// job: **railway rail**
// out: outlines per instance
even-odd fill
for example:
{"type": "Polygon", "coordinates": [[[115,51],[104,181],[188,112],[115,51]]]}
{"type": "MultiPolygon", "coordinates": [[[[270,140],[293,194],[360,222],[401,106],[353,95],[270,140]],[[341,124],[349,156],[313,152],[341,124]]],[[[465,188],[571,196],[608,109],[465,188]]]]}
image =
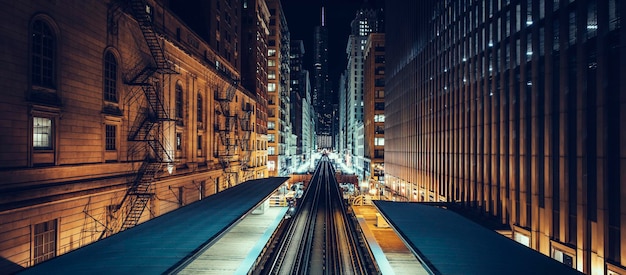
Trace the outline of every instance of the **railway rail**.
{"type": "Polygon", "coordinates": [[[266,246],[265,252],[256,261],[260,263],[249,274],[375,274],[380,273],[367,247],[362,240],[361,233],[354,224],[354,220],[348,211],[335,176],[335,171],[332,164],[328,158],[324,156],[318,163],[317,167],[305,192],[298,204],[298,208],[288,222],[283,223],[266,246]]]}

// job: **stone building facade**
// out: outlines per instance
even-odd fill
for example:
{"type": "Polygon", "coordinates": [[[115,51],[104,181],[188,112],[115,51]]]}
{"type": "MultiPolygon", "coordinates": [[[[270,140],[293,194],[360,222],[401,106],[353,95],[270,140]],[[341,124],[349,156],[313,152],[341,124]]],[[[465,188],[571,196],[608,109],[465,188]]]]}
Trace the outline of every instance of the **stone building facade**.
{"type": "MultiPolygon", "coordinates": [[[[0,270],[10,273],[68,252],[155,217],[214,194],[248,179],[267,176],[265,159],[250,158],[246,151],[264,152],[267,145],[257,139],[254,130],[256,96],[240,86],[237,55],[230,53],[230,59],[216,51],[169,9],[167,1],[142,0],[124,1],[55,1],[33,0],[20,2],[2,1],[5,8],[0,11],[1,55],[3,80],[0,88],[0,197],[0,270]]],[[[242,9],[234,7],[229,10],[237,14],[242,9]]]]}

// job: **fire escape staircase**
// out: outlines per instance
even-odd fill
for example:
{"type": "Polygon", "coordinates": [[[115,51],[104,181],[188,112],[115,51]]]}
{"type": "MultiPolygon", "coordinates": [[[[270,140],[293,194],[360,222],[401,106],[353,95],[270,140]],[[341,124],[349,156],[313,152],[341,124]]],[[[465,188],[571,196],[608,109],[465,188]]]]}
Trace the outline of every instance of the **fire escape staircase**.
{"type": "MultiPolygon", "coordinates": [[[[145,98],[145,106],[141,108],[129,132],[128,141],[144,143],[145,155],[142,163],[135,175],[133,180],[121,202],[116,208],[118,219],[123,213],[121,223],[108,227],[108,232],[114,233],[118,230],[122,231],[137,225],[149,201],[153,197],[152,184],[166,163],[171,163],[173,159],[168,153],[164,145],[165,139],[163,131],[163,122],[172,120],[165,107],[162,86],[156,85],[153,80],[160,75],[177,73],[166,58],[152,23],[152,19],[146,8],[147,4],[145,0],[131,0],[126,7],[130,9],[130,13],[136,20],[144,37],[154,62],[147,66],[140,66],[138,72],[128,74],[132,76],[125,83],[135,87],[134,92],[142,91],[145,98]]],[[[106,230],[101,235],[101,239],[106,236],[106,230]]]]}
{"type": "Polygon", "coordinates": [[[219,136],[220,142],[222,146],[218,152],[219,161],[224,172],[227,176],[230,186],[231,174],[236,174],[237,172],[232,165],[233,161],[236,159],[237,149],[239,145],[237,138],[238,125],[237,124],[237,115],[231,110],[230,105],[236,93],[236,88],[235,84],[231,84],[225,89],[222,87],[218,87],[215,94],[215,99],[218,103],[217,117],[215,124],[215,129],[219,136]]]}
{"type": "Polygon", "coordinates": [[[250,138],[252,130],[251,115],[253,109],[250,103],[246,103],[242,109],[242,113],[239,117],[240,127],[240,147],[241,151],[240,158],[240,166],[244,173],[244,180],[248,180],[252,171],[249,166],[252,148],[250,145],[250,138]]]}

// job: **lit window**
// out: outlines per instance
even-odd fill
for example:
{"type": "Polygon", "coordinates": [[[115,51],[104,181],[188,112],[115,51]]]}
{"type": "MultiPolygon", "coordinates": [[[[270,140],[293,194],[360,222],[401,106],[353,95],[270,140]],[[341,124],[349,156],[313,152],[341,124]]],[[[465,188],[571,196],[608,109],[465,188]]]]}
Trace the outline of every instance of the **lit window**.
{"type": "Polygon", "coordinates": [[[573,267],[574,267],[574,256],[567,253],[556,248],[553,248],[551,257],[556,260],[568,266],[573,267]]]}
{"type": "Polygon", "coordinates": [[[33,117],[33,148],[37,150],[41,150],[52,149],[52,134],[53,136],[52,120],[51,118],[39,117],[33,117]]]}
{"type": "Polygon", "coordinates": [[[276,55],[276,50],[274,49],[268,49],[268,57],[272,57],[276,55]]]}
{"type": "Polygon", "coordinates": [[[526,235],[522,234],[519,232],[514,232],[514,240],[528,247],[529,247],[530,243],[530,238],[526,235]]]}
{"type": "Polygon", "coordinates": [[[269,67],[273,67],[276,66],[276,61],[272,59],[268,60],[268,65],[269,67]]]}
{"type": "Polygon", "coordinates": [[[56,240],[57,232],[57,221],[55,220],[45,222],[33,225],[33,255],[34,265],[44,261],[52,258],[56,256],[56,252],[57,244],[56,240]]]}
{"type": "Polygon", "coordinates": [[[376,114],[374,117],[374,121],[377,122],[385,122],[385,115],[383,114],[376,114]]]}
{"type": "Polygon", "coordinates": [[[176,133],[176,150],[182,150],[182,133],[176,133]]]}
{"type": "Polygon", "coordinates": [[[104,65],[104,100],[111,102],[118,102],[117,89],[117,62],[114,55],[110,52],[107,52],[105,56],[104,65]]]}
{"type": "Polygon", "coordinates": [[[276,90],[276,83],[268,83],[268,92],[275,92],[276,90]]]}
{"type": "Polygon", "coordinates": [[[269,120],[267,126],[268,130],[274,130],[275,128],[275,123],[270,121],[269,120]]]}
{"type": "Polygon", "coordinates": [[[274,155],[275,153],[275,147],[271,146],[269,146],[267,150],[268,151],[268,155],[274,155]]]}
{"type": "Polygon", "coordinates": [[[38,86],[53,89],[55,88],[55,80],[56,61],[55,59],[56,43],[55,37],[49,25],[40,19],[33,22],[31,37],[31,76],[32,84],[38,86]]]}
{"type": "Polygon", "coordinates": [[[276,71],[274,70],[269,70],[268,73],[268,79],[276,79],[276,71]]]}
{"type": "Polygon", "coordinates": [[[375,138],[374,140],[374,144],[377,146],[384,146],[384,138],[375,138]]]}

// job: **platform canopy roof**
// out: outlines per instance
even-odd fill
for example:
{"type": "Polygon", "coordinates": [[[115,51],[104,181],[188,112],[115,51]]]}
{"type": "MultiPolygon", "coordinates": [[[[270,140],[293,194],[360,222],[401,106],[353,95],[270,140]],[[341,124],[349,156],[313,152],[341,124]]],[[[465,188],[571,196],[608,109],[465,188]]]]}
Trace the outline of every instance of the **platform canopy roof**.
{"type": "Polygon", "coordinates": [[[436,205],[417,203],[380,201],[374,201],[375,206],[418,258],[428,266],[433,274],[524,274],[583,274],[578,271],[478,224],[441,205],[436,205]]]}
{"type": "Polygon", "coordinates": [[[253,180],[242,183],[211,196],[150,220],[124,231],[29,268],[23,270],[20,274],[158,274],[167,273],[177,268],[196,253],[218,239],[220,235],[226,231],[268,198],[280,185],[287,181],[287,176],[253,180]]]}

